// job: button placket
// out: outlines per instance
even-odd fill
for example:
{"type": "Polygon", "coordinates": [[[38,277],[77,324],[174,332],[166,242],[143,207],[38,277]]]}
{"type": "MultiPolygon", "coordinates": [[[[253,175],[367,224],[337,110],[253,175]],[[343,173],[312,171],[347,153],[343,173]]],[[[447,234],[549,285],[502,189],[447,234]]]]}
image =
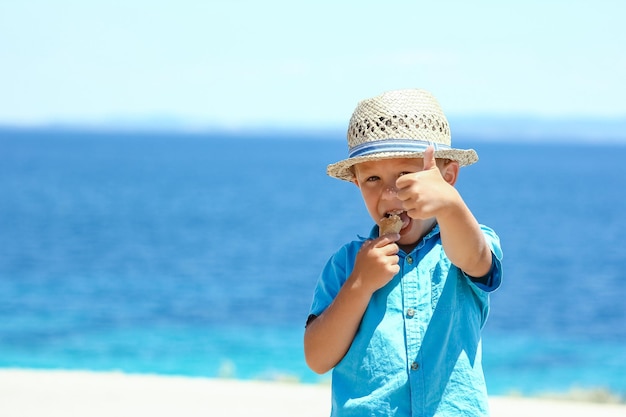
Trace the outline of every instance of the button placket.
{"type": "Polygon", "coordinates": [[[405,308],[404,312],[405,316],[405,330],[406,350],[408,362],[407,365],[411,371],[416,371],[414,359],[417,357],[421,344],[421,327],[419,321],[413,318],[418,318],[417,311],[415,307],[418,303],[419,288],[417,271],[412,265],[416,260],[411,256],[407,256],[401,263],[402,267],[402,276],[403,304],[405,308]]]}

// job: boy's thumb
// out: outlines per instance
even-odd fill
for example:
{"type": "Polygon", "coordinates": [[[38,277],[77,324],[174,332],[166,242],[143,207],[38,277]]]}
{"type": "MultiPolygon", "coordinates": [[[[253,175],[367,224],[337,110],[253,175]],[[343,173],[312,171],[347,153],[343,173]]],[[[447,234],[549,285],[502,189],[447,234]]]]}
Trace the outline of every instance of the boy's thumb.
{"type": "Polygon", "coordinates": [[[433,168],[437,165],[436,164],[434,153],[435,151],[433,146],[431,145],[430,144],[424,152],[424,157],[423,155],[424,161],[423,170],[425,171],[433,168]]]}

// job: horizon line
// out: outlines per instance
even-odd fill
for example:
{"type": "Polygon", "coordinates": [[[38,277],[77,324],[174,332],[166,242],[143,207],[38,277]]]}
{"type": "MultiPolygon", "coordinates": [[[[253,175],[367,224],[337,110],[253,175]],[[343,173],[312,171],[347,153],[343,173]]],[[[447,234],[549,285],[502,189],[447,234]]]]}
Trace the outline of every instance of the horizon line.
{"type": "MultiPolygon", "coordinates": [[[[626,143],[626,117],[620,118],[539,118],[523,116],[503,117],[480,116],[474,117],[449,118],[452,134],[455,140],[463,141],[470,138],[474,141],[490,142],[543,141],[555,142],[574,141],[578,143],[587,142],[626,143]]],[[[142,134],[165,135],[171,134],[192,135],[248,135],[260,137],[289,135],[295,133],[303,137],[314,137],[331,140],[340,139],[344,141],[347,127],[336,124],[315,125],[297,124],[258,124],[236,125],[168,123],[95,123],[91,122],[75,123],[10,124],[0,122],[0,132],[49,132],[81,134],[142,134]]]]}

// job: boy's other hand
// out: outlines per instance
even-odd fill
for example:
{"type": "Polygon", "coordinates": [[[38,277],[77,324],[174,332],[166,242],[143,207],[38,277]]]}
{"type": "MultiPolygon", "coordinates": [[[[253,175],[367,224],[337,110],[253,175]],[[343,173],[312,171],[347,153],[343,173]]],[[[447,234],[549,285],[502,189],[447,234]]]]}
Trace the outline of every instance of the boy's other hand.
{"type": "Polygon", "coordinates": [[[384,286],[400,271],[398,254],[399,248],[395,242],[400,238],[400,234],[388,234],[377,238],[365,241],[357,254],[353,271],[351,275],[356,281],[355,284],[361,285],[372,293],[384,286]]]}

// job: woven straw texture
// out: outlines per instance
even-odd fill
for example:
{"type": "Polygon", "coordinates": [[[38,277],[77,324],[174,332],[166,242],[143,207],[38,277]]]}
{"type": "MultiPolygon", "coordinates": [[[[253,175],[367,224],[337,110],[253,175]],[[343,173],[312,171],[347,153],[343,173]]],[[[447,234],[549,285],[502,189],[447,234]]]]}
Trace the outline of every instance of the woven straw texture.
{"type": "MultiPolygon", "coordinates": [[[[351,152],[357,147],[366,145],[370,142],[376,145],[396,139],[405,140],[413,140],[417,143],[424,143],[424,147],[429,143],[436,147],[435,157],[456,160],[462,167],[477,162],[478,156],[474,150],[451,149],[451,135],[448,121],[435,97],[427,91],[418,89],[387,91],[376,97],[361,101],[357,106],[350,120],[347,135],[349,151],[351,152]]],[[[391,148],[387,146],[386,150],[362,156],[354,156],[328,166],[327,175],[344,180],[352,181],[354,177],[351,168],[355,164],[367,161],[403,157],[422,158],[424,153],[391,148]]]]}
{"type": "Polygon", "coordinates": [[[451,137],[448,122],[438,103],[431,94],[423,90],[401,90],[384,93],[377,97],[363,101],[359,103],[351,118],[348,131],[348,146],[352,148],[364,142],[395,138],[402,139],[409,138],[450,145],[451,137]]]}

